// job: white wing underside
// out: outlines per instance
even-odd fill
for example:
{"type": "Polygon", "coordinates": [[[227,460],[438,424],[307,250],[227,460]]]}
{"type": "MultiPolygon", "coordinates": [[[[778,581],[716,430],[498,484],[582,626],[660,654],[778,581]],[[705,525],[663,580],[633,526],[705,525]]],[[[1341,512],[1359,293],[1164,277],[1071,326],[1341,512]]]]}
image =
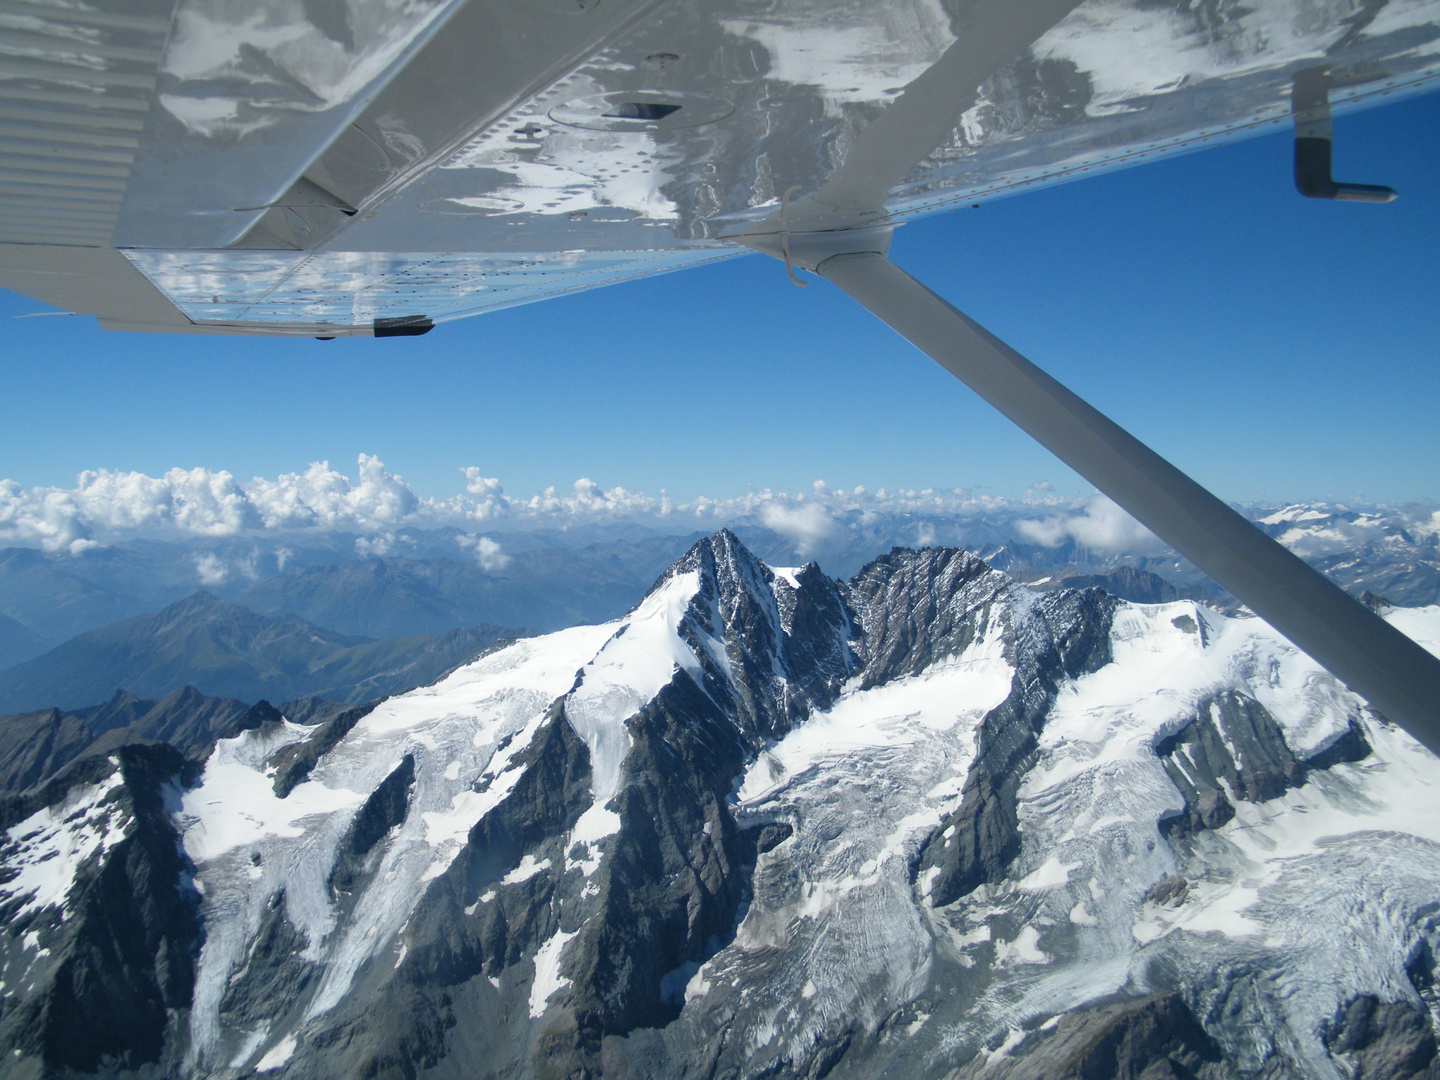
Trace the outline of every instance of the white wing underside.
{"type": "Polygon", "coordinates": [[[1208,0],[1162,4],[1133,0],[1048,4],[1053,13],[987,45],[991,0],[720,0],[710,3],[646,0],[265,0],[94,0],[70,3],[0,0],[0,284],[119,329],[308,334],[394,332],[743,253],[729,238],[774,216],[786,191],[813,201],[840,187],[861,134],[911,88],[944,123],[908,132],[912,146],[882,179],[880,220],[895,222],[1291,124],[1290,88],[1297,70],[1327,67],[1337,111],[1424,90],[1440,73],[1440,1],[1208,0]],[[966,49],[980,84],[926,89],[966,49]]]}

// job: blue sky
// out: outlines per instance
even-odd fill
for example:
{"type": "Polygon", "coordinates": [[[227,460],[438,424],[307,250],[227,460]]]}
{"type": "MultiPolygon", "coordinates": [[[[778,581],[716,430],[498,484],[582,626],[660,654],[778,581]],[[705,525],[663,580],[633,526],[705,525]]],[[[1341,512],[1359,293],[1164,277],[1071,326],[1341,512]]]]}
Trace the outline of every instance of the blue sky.
{"type": "MultiPolygon", "coordinates": [[[[444,325],[424,338],[325,342],[102,333],[86,318],[9,318],[41,306],[0,292],[5,344],[0,376],[0,475],[25,485],[71,486],[79,470],[103,467],[158,475],[177,465],[272,477],[324,458],[352,476],[357,453],[374,453],[424,496],[448,496],[464,489],[458,467],[475,465],[518,497],[579,478],[682,499],[743,495],[747,489],[806,490],[819,478],[836,487],[933,487],[1019,497],[1036,480],[1077,496],[1090,489],[899,338],[823,282],[797,290],[774,262],[755,256],[444,325]]],[[[1277,133],[939,216],[900,229],[893,259],[1223,496],[1244,501],[1297,499],[1440,500],[1440,145],[1440,94],[1430,94],[1336,120],[1336,177],[1397,187],[1402,198],[1384,207],[1304,201],[1290,187],[1290,134],[1277,133]]]]}

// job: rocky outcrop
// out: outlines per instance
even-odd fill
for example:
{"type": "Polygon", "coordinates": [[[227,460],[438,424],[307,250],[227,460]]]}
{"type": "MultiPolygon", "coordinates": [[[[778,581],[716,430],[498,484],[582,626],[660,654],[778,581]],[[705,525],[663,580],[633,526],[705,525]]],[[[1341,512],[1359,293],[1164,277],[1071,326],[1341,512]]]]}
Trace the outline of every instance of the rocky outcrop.
{"type": "Polygon", "coordinates": [[[968,553],[942,549],[913,552],[897,550],[863,570],[848,586],[864,634],[857,647],[866,662],[861,685],[877,685],[924,670],[938,659],[959,654],[987,633],[1003,634],[1006,655],[1015,668],[1010,695],[982,719],[976,738],[978,751],[965,782],[960,805],[942,820],[919,854],[915,871],[936,907],[951,904],[980,885],[1002,878],[1020,849],[1015,797],[1060,680],[1094,671],[1109,661],[1109,629],[1117,601],[1100,591],[1054,593],[1035,599],[1020,594],[1015,584],[968,553]]]}
{"type": "Polygon", "coordinates": [[[269,705],[251,707],[232,699],[206,697],[189,685],[156,702],[119,690],[105,704],[65,713],[57,709],[0,718],[0,792],[16,793],[41,785],[61,774],[67,765],[83,757],[105,757],[126,744],[161,743],[175,747],[196,761],[205,759],[216,739],[238,732],[249,715],[253,726],[269,718],[269,705]]]}
{"type": "Polygon", "coordinates": [[[172,793],[187,777],[189,765],[171,746],[121,746],[112,757],[83,760],[31,801],[30,812],[11,829],[0,858],[12,870],[30,860],[51,861],[67,851],[90,851],[88,857],[63,869],[72,875],[68,885],[48,903],[31,891],[4,889],[3,981],[11,989],[0,1017],[0,1036],[11,1065],[38,1058],[45,1070],[70,1069],[93,1072],[105,1062],[112,1068],[133,1068],[162,1061],[169,1016],[190,1004],[195,956],[202,937],[199,902],[168,806],[172,793]]]}
{"type": "Polygon", "coordinates": [[[1290,788],[1304,784],[1308,770],[1361,759],[1370,753],[1370,747],[1353,721],[1342,736],[1308,761],[1298,760],[1285,741],[1279,725],[1259,701],[1238,691],[1226,690],[1200,701],[1194,719],[1156,745],[1155,751],[1185,802],[1183,811],[1162,821],[1164,831],[1177,836],[1222,826],[1235,816],[1231,796],[1255,803],[1277,798],[1290,788]]]}
{"type": "Polygon", "coordinates": [[[285,890],[281,889],[271,896],[244,966],[230,978],[219,1008],[220,1019],[227,1023],[247,1027],[260,1024],[293,1011],[319,972],[319,966],[303,957],[309,940],[295,928],[288,915],[285,890]]]}
{"type": "Polygon", "coordinates": [[[863,662],[861,686],[868,688],[921,672],[938,659],[958,655],[989,629],[991,618],[999,618],[1002,601],[1015,585],[974,555],[956,549],[927,549],[919,552],[897,548],[865,567],[847,584],[846,599],[855,612],[859,634],[855,647],[863,662]]]}
{"type": "MultiPolygon", "coordinates": [[[[628,620],[522,643],[379,712],[314,700],[252,707],[225,723],[199,787],[183,790],[198,767],[172,748],[118,743],[110,759],[81,754],[36,787],[1,801],[0,956],[8,996],[0,1006],[0,1054],[17,1047],[33,1072],[96,1069],[100,1077],[218,1075],[329,1078],[800,1078],[925,1076],[1001,1080],[1288,1080],[1333,1062],[1354,1076],[1432,1077],[1437,1052],[1424,1010],[1374,994],[1350,998],[1330,1021],[1331,997],[1303,1025],[1270,1008],[1282,970],[1273,958],[1337,890],[1268,887],[1237,898],[1225,840],[1195,834],[1225,824],[1240,800],[1271,800],[1324,767],[1368,754],[1362,718],[1305,761],[1287,747],[1280,722],[1244,689],[1281,703],[1292,690],[1245,669],[1252,653],[1231,652],[1235,682],[1164,684],[1160,705],[1112,659],[1111,640],[1170,659],[1260,640],[1229,624],[1217,635],[1196,609],[1132,609],[1100,589],[1031,592],[961,550],[893,551],[841,584],[813,565],[774,572],[724,530],[692,546],[628,620]],[[16,889],[52,831],[75,869],[74,883],[42,905],[16,889]],[[200,862],[203,905],[191,885],[176,826],[200,862]],[[1159,834],[1155,819],[1178,791],[1186,809],[1159,834]],[[1274,1027],[1289,1043],[1265,1047],[1249,1036],[1274,1027]],[[1173,701],[1200,702],[1176,731],[1173,701]]],[[[1358,889],[1385,844],[1399,920],[1430,918],[1425,838],[1375,834],[1316,844],[1305,860],[1340,860],[1358,889]]],[[[1314,786],[1364,814],[1374,770],[1352,769],[1314,786]]],[[[1440,1006],[1427,937],[1407,968],[1420,1001],[1440,1006]]],[[[1375,986],[1400,970],[1390,956],[1356,986],[1375,986]]],[[[109,714],[128,717],[144,703],[117,699],[109,714]]]]}
{"type": "Polygon", "coordinates": [[[319,760],[332,748],[384,699],[377,700],[342,710],[320,724],[303,741],[285,746],[275,754],[270,763],[274,771],[274,791],[283,799],[297,786],[307,779],[319,760]]]}
{"type": "Polygon", "coordinates": [[[379,843],[390,830],[404,821],[414,780],[415,756],[407,753],[400,763],[370,795],[352,820],[337,850],[336,859],[329,878],[330,889],[337,895],[353,893],[375,869],[370,857],[379,843]]]}
{"type": "Polygon", "coordinates": [[[1062,1015],[1054,1025],[1034,1032],[1004,1055],[983,1055],[951,1076],[951,1080],[1227,1080],[1219,1048],[1201,1026],[1181,996],[1176,993],[1163,993],[1139,1000],[1087,1008],[1062,1015]]]}
{"type": "Polygon", "coordinates": [[[524,987],[502,990],[497,984],[506,971],[528,958],[561,927],[554,902],[565,857],[561,842],[590,803],[591,772],[588,750],[565,718],[563,701],[554,704],[539,732],[511,765],[520,775],[507,795],[470,830],[466,844],[445,872],[427,888],[402,938],[405,951],[400,962],[373,987],[373,997],[363,996],[333,1016],[313,1038],[324,1054],[311,1076],[414,1077],[419,1067],[433,1066],[447,1054],[449,1036],[466,1016],[464,1037],[510,1059],[529,1043],[524,987]],[[403,1023],[372,1023],[377,1008],[387,1015],[406,1018],[403,1023]]]}
{"type": "Polygon", "coordinates": [[[1350,1080],[1440,1080],[1440,1058],[1437,1054],[1437,1042],[1430,1015],[1409,1001],[1383,1002],[1371,995],[1359,995],[1345,1004],[1322,1033],[1327,1048],[1335,1058],[1348,1067],[1350,1080]]]}
{"type": "Polygon", "coordinates": [[[94,732],[81,720],[55,708],[31,713],[0,717],[0,792],[18,793],[26,790],[55,775],[94,742],[94,732]]]}

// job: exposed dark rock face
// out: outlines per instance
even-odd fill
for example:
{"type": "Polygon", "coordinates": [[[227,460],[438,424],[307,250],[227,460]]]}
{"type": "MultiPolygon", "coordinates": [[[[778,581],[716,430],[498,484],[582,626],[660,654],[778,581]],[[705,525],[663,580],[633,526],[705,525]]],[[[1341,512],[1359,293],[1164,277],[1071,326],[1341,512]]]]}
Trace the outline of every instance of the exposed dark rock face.
{"type": "Polygon", "coordinates": [[[1189,892],[1189,883],[1184,877],[1176,876],[1168,876],[1155,884],[1145,895],[1145,900],[1167,906],[1178,906],[1184,902],[1189,892]]]}
{"type": "Polygon", "coordinates": [[[291,1012],[301,1000],[318,972],[317,966],[302,957],[308,942],[290,921],[286,908],[286,894],[282,888],[271,897],[245,966],[231,976],[220,1005],[220,1016],[225,1022],[248,1026],[291,1012]]]}
{"type": "MultiPolygon", "coordinates": [[[[696,544],[657,584],[664,632],[637,616],[609,644],[657,633],[658,653],[587,662],[605,633],[582,629],[436,689],[433,726],[421,693],[359,727],[378,702],[351,707],[315,698],[224,713],[198,694],[167,709],[127,694],[89,711],[120,766],[96,751],[95,727],[59,712],[39,720],[77,737],[15,769],[39,783],[0,801],[0,828],[60,806],[46,825],[108,840],[79,867],[64,904],[36,910],[0,891],[0,978],[35,990],[0,1000],[0,1054],[16,1047],[48,1068],[183,1077],[188,1031],[199,1075],[244,1075],[269,1060],[278,1078],[699,1078],[808,1080],[945,1074],[956,1080],[1280,1080],[1282,1065],[1227,1072],[1226,1025],[1253,1003],[1222,974],[1205,986],[1173,959],[1189,931],[1181,924],[1222,886],[1151,826],[1171,792],[1150,754],[1147,728],[1121,763],[1163,794],[1122,819],[1104,779],[1065,845],[1090,828],[1112,829],[1089,863],[1056,860],[1067,880],[1018,881],[1019,795],[1056,699],[1107,665],[1118,599],[1101,589],[1031,592],[962,550],[893,551],[841,585],[812,565],[776,575],[725,530],[696,544]],[[1017,986],[1039,987],[1115,927],[1147,983],[1179,991],[1084,1007],[996,1046],[1006,1024],[1033,1025],[1011,1000],[957,1032],[1017,986]],[[940,750],[932,715],[905,695],[976,684],[988,695],[940,750]],[[1009,685],[915,679],[983,644],[1006,660],[1009,685]],[[816,729],[837,731],[842,750],[774,745],[851,686],[892,689],[846,701],[816,729]],[[199,906],[175,829],[188,821],[199,848],[207,900],[199,906]],[[202,790],[165,810],[217,739],[243,737],[217,751],[202,790]],[[211,809],[236,791],[251,793],[237,841],[211,809]],[[66,794],[121,778],[96,806],[64,807],[66,794]],[[748,768],[769,753],[776,785],[756,795],[748,768]],[[1122,922],[1131,907],[1139,925],[1178,927],[1148,943],[1122,922]],[[320,988],[338,985],[338,1003],[305,1020],[320,988]],[[859,754],[842,740],[904,732],[859,754]],[[217,920],[199,972],[200,914],[217,920]],[[840,718],[851,707],[876,709],[849,729],[840,718]]],[[[1256,699],[1232,690],[1215,694],[1154,751],[1186,801],[1172,836],[1224,824],[1238,799],[1273,799],[1317,769],[1370,752],[1358,725],[1303,762],[1256,699]]],[[[1353,1076],[1436,1076],[1436,1040],[1420,1010],[1367,997],[1350,1000],[1319,1037],[1353,1076]]],[[[1409,967],[1420,998],[1440,1005],[1427,945],[1409,967]]],[[[0,889],[16,878],[26,836],[5,834],[0,889]]],[[[1027,815],[1026,864],[1051,834],[1027,815]]],[[[1059,814],[1048,790],[1022,809],[1059,814]]],[[[1174,624],[1205,641],[1198,618],[1179,613],[1174,624]]],[[[1270,975],[1256,959],[1243,978],[1270,975]]]]}
{"type": "Polygon", "coordinates": [[[943,549],[914,552],[897,549],[860,572],[848,587],[864,635],[856,645],[865,662],[861,685],[873,686],[922,671],[940,658],[956,655],[989,632],[1003,632],[1006,656],[1016,666],[1010,695],[982,720],[977,735],[978,754],[966,780],[960,807],[945,818],[920,853],[916,874],[930,881],[930,895],[936,906],[948,905],[983,884],[1001,879],[1020,848],[1015,796],[1059,680],[1098,669],[1109,661],[1109,627],[1117,601],[1100,591],[1054,593],[1015,605],[1017,625],[993,626],[1019,587],[969,553],[943,549]]]}
{"type": "Polygon", "coordinates": [[[1358,762],[1369,756],[1372,749],[1361,730],[1352,719],[1344,733],[1337,739],[1323,749],[1304,760],[1307,770],[1330,768],[1337,764],[1358,762]]]}
{"type": "MultiPolygon", "coordinates": [[[[499,998],[485,976],[497,977],[533,953],[560,925],[553,903],[560,875],[553,868],[565,864],[560,842],[591,803],[589,751],[564,716],[563,702],[556,702],[538,735],[512,765],[521,774],[510,793],[471,829],[464,849],[426,892],[410,921],[404,962],[378,991],[379,1008],[409,1017],[409,1023],[381,1026],[370,1023],[375,1001],[341,1013],[318,1036],[319,1044],[355,1063],[353,1076],[414,1077],[418,1067],[432,1066],[446,1053],[446,1033],[457,1025],[456,999],[469,1000],[476,995],[489,1002],[486,1038],[512,1052],[527,1039],[523,997],[517,1015],[493,1009],[499,998]],[[536,865],[549,860],[551,866],[510,884],[502,882],[528,856],[536,865]]],[[[343,1066],[326,1075],[346,1075],[343,1066]]]]}
{"type": "Polygon", "coordinates": [[[368,798],[351,822],[337,850],[336,860],[329,879],[330,888],[337,894],[351,893],[374,870],[368,858],[389,830],[403,822],[409,807],[409,799],[414,780],[415,757],[408,753],[397,766],[368,798]]]}
{"type": "Polygon", "coordinates": [[[104,757],[125,744],[168,743],[197,761],[207,756],[216,738],[227,737],[253,708],[233,699],[209,698],[188,686],[156,702],[120,690],[105,704],[68,713],[53,710],[0,718],[0,792],[22,792],[58,776],[70,763],[82,757],[104,757]]]}
{"type": "Polygon", "coordinates": [[[1383,1002],[1370,995],[1359,995],[1346,1004],[1322,1034],[1330,1053],[1348,1066],[1351,1080],[1437,1080],[1440,1076],[1440,1059],[1437,1055],[1437,1040],[1429,1016],[1409,1001],[1383,1002]]]}
{"type": "Polygon", "coordinates": [[[1180,589],[1159,574],[1129,566],[1121,566],[1103,573],[1065,573],[1048,576],[1044,583],[1031,586],[1040,590],[1101,588],[1117,598],[1136,603],[1149,604],[1169,603],[1182,599],[1201,599],[1201,591],[1193,588],[1180,589]]]}
{"type": "Polygon", "coordinates": [[[88,754],[105,754],[120,745],[139,742],[166,743],[197,759],[207,756],[216,739],[227,735],[233,727],[250,709],[244,702],[229,698],[210,697],[187,685],[152,704],[150,708],[124,727],[114,727],[100,735],[92,746],[87,748],[88,754]]]}
{"type": "Polygon", "coordinates": [[[0,1020],[0,1040],[20,1057],[39,1057],[47,1070],[71,1069],[93,1072],[104,1062],[130,1069],[162,1060],[164,1034],[171,1011],[189,1007],[193,984],[193,965],[202,935],[198,901],[166,802],[190,769],[182,755],[170,746],[119,747],[112,761],[100,757],[78,762],[69,775],[32,799],[32,814],[55,808],[48,818],[35,818],[35,831],[12,838],[0,856],[6,864],[41,855],[47,836],[69,829],[78,837],[105,835],[91,856],[76,868],[62,905],[36,908],[21,894],[5,905],[4,982],[27,991],[9,998],[0,1020]],[[83,800],[72,811],[65,800],[71,794],[83,800]],[[109,791],[85,803],[86,792],[109,791]]]}
{"type": "Polygon", "coordinates": [[[952,1080],[1226,1080],[1219,1049],[1178,993],[1165,993],[1135,1001],[1084,1009],[1065,1014],[1051,1031],[1038,1030],[1007,1055],[988,1060],[981,1057],[952,1075],[952,1080]]]}
{"type": "Polygon", "coordinates": [[[299,784],[305,781],[323,755],[333,748],[362,718],[370,713],[383,699],[377,700],[342,710],[318,726],[304,741],[286,746],[276,753],[270,763],[275,770],[274,790],[283,799],[299,784]]]}
{"type": "Polygon", "coordinates": [[[324,723],[350,707],[347,703],[314,696],[310,696],[282,703],[278,706],[278,710],[293,723],[306,726],[324,723]]]}
{"type": "Polygon", "coordinates": [[[84,722],[57,709],[0,718],[0,792],[22,792],[56,774],[94,741],[94,734],[84,722]]]}
{"type": "Polygon", "coordinates": [[[233,738],[246,731],[259,729],[267,724],[278,724],[283,722],[285,718],[282,712],[267,701],[262,699],[229,725],[220,735],[221,738],[233,738]]]}
{"type": "Polygon", "coordinates": [[[840,688],[853,671],[856,663],[849,641],[857,632],[853,618],[833,580],[825,576],[817,564],[810,562],[795,575],[796,590],[786,579],[775,580],[775,596],[792,676],[811,703],[817,707],[823,707],[834,700],[840,688]]]}
{"type": "Polygon", "coordinates": [[[110,699],[100,705],[72,710],[72,714],[81,719],[98,735],[118,727],[125,727],[137,721],[154,708],[156,704],[154,700],[141,697],[125,689],[117,689],[110,699]]]}
{"type": "Polygon", "coordinates": [[[917,552],[897,548],[866,567],[847,584],[847,600],[857,613],[861,639],[857,649],[863,660],[862,687],[876,686],[904,676],[918,674],[940,657],[958,655],[988,629],[992,605],[1014,585],[970,553],[951,549],[929,549],[917,552]]]}
{"type": "Polygon", "coordinates": [[[813,707],[831,702],[856,664],[848,648],[852,621],[836,584],[811,566],[796,573],[794,585],[776,576],[725,530],[696,544],[655,587],[683,574],[697,574],[698,586],[677,629],[700,663],[697,671],[682,670],[626,723],[629,739],[617,791],[607,807],[620,821],[592,877],[567,864],[560,842],[592,800],[589,754],[566,718],[564,697],[541,732],[511,769],[524,769],[511,793],[472,829],[465,849],[430,889],[410,923],[405,960],[383,996],[393,1007],[424,1015],[400,1044],[365,1034],[359,1017],[345,1020],[327,1035],[376,1075],[405,1075],[407,1059],[437,1060],[454,1038],[496,1047],[529,1041],[535,1076],[601,1075],[604,1037],[671,1021],[680,1009],[685,978],[732,938],[757,851],[781,844],[791,829],[783,822],[742,831],[729,805],[735,781],[767,740],[781,737],[813,707]],[[524,998],[493,986],[558,932],[576,936],[565,948],[564,985],[551,996],[537,1035],[530,1032],[524,998]],[[487,1007],[483,1029],[451,1036],[460,1002],[496,1001],[507,1004],[487,1007]],[[524,859],[535,872],[512,876],[524,859]]]}
{"type": "Polygon", "coordinates": [[[1234,817],[1235,809],[1226,792],[1255,803],[1279,797],[1288,789],[1304,783],[1308,768],[1327,768],[1337,763],[1359,760],[1370,753],[1369,745],[1353,723],[1341,737],[1305,763],[1297,759],[1286,743],[1280,728],[1264,706],[1248,695],[1227,690],[1201,701],[1195,718],[1179,731],[1158,743],[1154,749],[1185,801],[1185,810],[1161,823],[1168,832],[1180,834],[1221,827],[1234,817]]]}

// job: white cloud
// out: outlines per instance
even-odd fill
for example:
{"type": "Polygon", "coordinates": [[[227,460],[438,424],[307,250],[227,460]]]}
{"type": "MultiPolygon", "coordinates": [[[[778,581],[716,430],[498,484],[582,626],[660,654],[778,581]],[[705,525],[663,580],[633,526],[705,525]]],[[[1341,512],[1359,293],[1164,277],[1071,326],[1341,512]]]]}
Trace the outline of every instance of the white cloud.
{"type": "Polygon", "coordinates": [[[1016,522],[1016,529],[1024,536],[1046,547],[1057,547],[1069,537],[1083,547],[1098,551],[1121,553],[1160,551],[1166,547],[1152,533],[1107,497],[1096,494],[1080,513],[1016,522]]]}
{"type": "MultiPolygon", "coordinates": [[[[807,559],[846,541],[844,534],[894,528],[893,535],[924,546],[959,537],[945,522],[989,516],[991,528],[1008,529],[1033,542],[1054,548],[1069,539],[1098,552],[1157,553],[1164,546],[1110,500],[1098,495],[1084,502],[1060,496],[1037,480],[1018,500],[975,494],[965,489],[835,488],[817,479],[804,494],[764,489],[733,497],[674,500],[663,490],[653,496],[582,477],[567,488],[548,487],[531,497],[509,496],[499,481],[474,465],[460,469],[464,491],[449,498],[424,498],[377,457],[361,453],[352,479],[322,460],[301,471],[241,482],[225,471],[174,468],[157,477],[102,469],[80,473],[74,488],[25,487],[0,479],[0,543],[38,546],[49,552],[77,555],[97,544],[135,535],[221,537],[261,534],[341,533],[353,536],[360,557],[384,555],[414,540],[405,529],[456,528],[459,545],[486,571],[501,571],[511,559],[495,539],[472,532],[479,521],[486,532],[631,521],[677,531],[713,529],[726,524],[759,523],[786,538],[807,559]]],[[[1431,506],[1361,513],[1338,506],[1319,512],[1279,508],[1267,520],[1288,544],[1307,555],[1364,539],[1393,538],[1398,527],[1425,538],[1440,530],[1440,515],[1431,506]]],[[[242,558],[227,550],[226,555],[197,556],[196,573],[207,586],[257,575],[258,553],[242,558]]],[[[282,570],[292,553],[280,547],[274,555],[282,570]]]]}
{"type": "Polygon", "coordinates": [[[358,537],[354,543],[356,554],[362,558],[374,557],[382,557],[390,553],[396,543],[396,535],[392,532],[386,532],[378,535],[358,537]]]}
{"type": "Polygon", "coordinates": [[[817,551],[821,543],[835,533],[836,523],[824,506],[814,501],[792,506],[778,501],[768,501],[759,507],[760,520],[768,528],[792,541],[798,554],[803,557],[809,557],[817,551]]]}
{"type": "Polygon", "coordinates": [[[457,542],[462,549],[470,550],[477,564],[485,571],[492,572],[505,568],[511,561],[511,557],[503,552],[500,543],[487,536],[474,536],[466,534],[456,537],[457,542]]]}
{"type": "Polygon", "coordinates": [[[358,458],[358,480],[354,482],[331,468],[326,461],[314,463],[302,474],[285,474],[274,481],[256,479],[246,486],[246,493],[268,529],[317,527],[329,530],[382,531],[405,523],[420,508],[421,500],[400,476],[388,473],[379,458],[361,453],[358,458]]]}
{"type": "Polygon", "coordinates": [[[195,556],[195,564],[198,576],[201,584],[210,587],[223,585],[229,577],[229,568],[225,562],[213,553],[206,553],[195,556]]]}
{"type": "Polygon", "coordinates": [[[466,492],[477,500],[472,515],[476,520],[484,521],[489,518],[501,516],[505,511],[508,501],[504,497],[503,488],[498,479],[484,477],[479,467],[469,466],[460,469],[466,480],[466,492]]]}
{"type": "MultiPolygon", "coordinates": [[[[239,482],[227,471],[172,469],[158,477],[103,469],[81,473],[74,488],[22,488],[12,481],[0,481],[0,541],[37,545],[51,552],[78,553],[99,542],[133,534],[225,537],[253,533],[336,532],[358,534],[357,554],[381,555],[405,537],[397,531],[405,527],[473,526],[475,522],[521,528],[531,525],[558,527],[609,521],[643,521],[705,529],[754,517],[791,539],[800,555],[809,555],[838,529],[839,518],[869,527],[886,514],[938,514],[972,512],[1009,505],[1002,499],[973,497],[965,490],[835,488],[816,480],[809,496],[764,490],[729,498],[698,497],[688,502],[673,500],[663,489],[656,497],[617,486],[607,488],[584,476],[566,490],[550,487],[526,499],[508,496],[500,482],[475,466],[461,467],[465,493],[446,499],[423,498],[376,456],[360,454],[354,480],[322,460],[302,471],[239,482]]],[[[471,545],[480,563],[499,570],[509,556],[480,547],[471,545]]],[[[233,564],[224,573],[242,572],[233,564]]]]}
{"type": "Polygon", "coordinates": [[[258,580],[260,575],[257,564],[260,557],[259,549],[252,549],[249,553],[241,557],[233,556],[228,560],[212,552],[196,554],[194,558],[197,574],[201,584],[208,587],[216,587],[224,584],[233,576],[237,574],[252,581],[258,580]]]}
{"type": "Polygon", "coordinates": [[[421,499],[398,475],[388,473],[379,458],[363,454],[358,457],[358,479],[354,482],[324,462],[313,463],[304,473],[287,473],[273,480],[258,478],[242,485],[227,471],[171,469],[160,477],[104,469],[81,472],[73,489],[34,488],[27,491],[11,480],[0,481],[0,539],[37,544],[47,551],[76,553],[94,545],[95,533],[170,532],[201,536],[231,536],[250,531],[318,530],[369,533],[386,531],[424,517],[423,510],[441,506],[421,499]]]}

